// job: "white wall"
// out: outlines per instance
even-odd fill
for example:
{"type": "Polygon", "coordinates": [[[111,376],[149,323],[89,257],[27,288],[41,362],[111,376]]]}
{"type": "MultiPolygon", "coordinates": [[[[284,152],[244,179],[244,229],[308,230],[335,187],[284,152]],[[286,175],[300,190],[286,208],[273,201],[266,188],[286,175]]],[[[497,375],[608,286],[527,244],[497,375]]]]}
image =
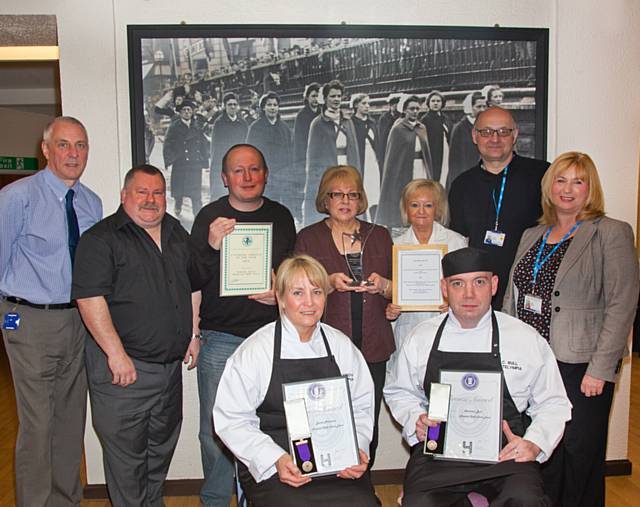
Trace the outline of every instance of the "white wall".
{"type": "MultiPolygon", "coordinates": [[[[493,0],[474,2],[459,0],[354,0],[349,1],[279,0],[268,2],[240,0],[183,0],[131,0],[50,2],[46,0],[4,0],[4,14],[56,14],[61,51],[60,72],[64,113],[78,116],[87,126],[91,140],[90,162],[84,181],[100,193],[107,214],[116,209],[121,176],[131,165],[126,24],[176,24],[183,21],[195,24],[275,23],[296,24],[408,24],[475,26],[547,27],[551,29],[549,91],[548,158],[571,148],[591,152],[599,167],[610,215],[635,224],[640,106],[637,89],[640,82],[640,32],[636,29],[640,16],[640,4],[634,0],[610,0],[606,5],[594,0],[543,1],[493,0]]],[[[185,374],[185,418],[182,437],[171,468],[170,478],[200,477],[197,435],[197,399],[194,373],[185,374]]],[[[624,459],[627,455],[627,426],[629,391],[629,366],[626,362],[613,410],[608,459],[624,459]]],[[[400,468],[405,461],[397,434],[383,415],[383,431],[378,468],[400,468]]],[[[98,444],[91,432],[86,439],[89,483],[103,482],[98,444]]]]}

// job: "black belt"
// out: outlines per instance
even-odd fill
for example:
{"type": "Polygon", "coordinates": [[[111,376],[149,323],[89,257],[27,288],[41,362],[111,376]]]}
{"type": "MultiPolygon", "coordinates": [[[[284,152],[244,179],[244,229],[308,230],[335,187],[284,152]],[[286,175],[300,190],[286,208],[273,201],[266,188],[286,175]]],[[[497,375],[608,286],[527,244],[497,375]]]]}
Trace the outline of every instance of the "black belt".
{"type": "Polygon", "coordinates": [[[6,296],[5,300],[16,304],[23,305],[38,309],[51,310],[58,310],[75,308],[75,303],[64,303],[44,304],[40,304],[32,303],[24,299],[19,298],[11,296],[6,296]]]}

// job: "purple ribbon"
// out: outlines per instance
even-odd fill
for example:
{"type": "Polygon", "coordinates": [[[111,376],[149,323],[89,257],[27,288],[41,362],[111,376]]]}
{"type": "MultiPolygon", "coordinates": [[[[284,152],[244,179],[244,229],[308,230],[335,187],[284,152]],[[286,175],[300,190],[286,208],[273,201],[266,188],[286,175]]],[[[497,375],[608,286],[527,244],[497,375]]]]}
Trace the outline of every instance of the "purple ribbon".
{"type": "Polygon", "coordinates": [[[297,447],[300,458],[304,461],[310,461],[311,457],[311,452],[308,444],[305,440],[300,442],[296,442],[296,447],[297,447]]]}
{"type": "Polygon", "coordinates": [[[429,427],[428,430],[427,436],[429,440],[433,440],[437,441],[439,437],[440,429],[440,423],[439,423],[434,427],[429,427]]]}

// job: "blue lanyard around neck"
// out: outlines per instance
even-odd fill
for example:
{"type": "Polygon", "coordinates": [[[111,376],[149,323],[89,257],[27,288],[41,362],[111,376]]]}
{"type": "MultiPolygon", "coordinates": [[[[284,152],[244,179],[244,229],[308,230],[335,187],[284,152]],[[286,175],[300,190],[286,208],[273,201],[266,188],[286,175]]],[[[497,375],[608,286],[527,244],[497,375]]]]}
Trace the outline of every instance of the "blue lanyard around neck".
{"type": "Polygon", "coordinates": [[[548,237],[552,231],[552,227],[548,228],[540,244],[534,264],[532,285],[536,284],[537,276],[541,268],[558,249],[571,235],[578,228],[582,221],[577,221],[574,225],[552,249],[541,261],[542,253],[545,245],[546,245],[548,237]]]}
{"type": "Polygon", "coordinates": [[[495,209],[496,215],[494,230],[498,232],[499,218],[500,212],[501,210],[506,183],[509,166],[507,165],[504,170],[501,185],[499,197],[497,203],[495,197],[495,189],[493,190],[492,195],[494,205],[495,209]]]}

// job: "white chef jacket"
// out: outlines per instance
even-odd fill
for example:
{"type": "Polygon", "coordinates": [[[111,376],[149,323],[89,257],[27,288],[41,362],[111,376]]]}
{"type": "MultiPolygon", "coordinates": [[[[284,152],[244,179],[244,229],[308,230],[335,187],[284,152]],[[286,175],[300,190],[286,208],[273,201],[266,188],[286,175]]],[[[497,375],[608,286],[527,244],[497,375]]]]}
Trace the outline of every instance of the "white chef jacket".
{"type": "MultiPolygon", "coordinates": [[[[527,413],[532,420],[523,437],[537,445],[542,450],[536,459],[542,463],[547,460],[563,435],[565,423],[571,419],[571,404],[568,399],[553,352],[546,341],[530,326],[504,313],[495,312],[499,328],[500,354],[506,385],[518,411],[527,413]]],[[[410,332],[386,378],[384,397],[394,417],[403,427],[403,436],[410,446],[419,443],[414,430],[419,414],[427,412],[428,402],[423,386],[428,358],[437,330],[445,316],[438,317],[421,323],[410,332]]],[[[486,312],[476,328],[464,330],[450,309],[449,317],[442,334],[439,350],[454,352],[490,352],[492,336],[491,311],[486,312]]]]}
{"type": "MultiPolygon", "coordinates": [[[[246,339],[228,360],[220,381],[213,410],[214,426],[216,433],[237,458],[245,464],[257,483],[277,473],[275,463],[282,454],[289,453],[289,449],[283,449],[258,427],[260,423],[256,411],[265,398],[272,373],[275,321],[262,327],[246,339]]],[[[286,359],[326,357],[327,354],[319,327],[324,330],[331,351],[342,374],[348,376],[359,448],[368,454],[373,428],[374,396],[374,385],[367,365],[362,355],[349,338],[340,331],[326,324],[318,324],[309,342],[301,342],[296,329],[286,317],[282,315],[282,335],[281,358],[286,359]]]]}
{"type": "MultiPolygon", "coordinates": [[[[395,322],[394,332],[396,347],[396,352],[401,348],[406,336],[415,326],[421,322],[438,316],[441,312],[402,312],[395,322]]],[[[439,223],[434,221],[432,233],[427,244],[447,244],[449,253],[468,246],[468,239],[454,231],[446,228],[439,223]]],[[[394,244],[403,245],[420,245],[412,227],[408,227],[401,235],[394,239],[394,244]]]]}

